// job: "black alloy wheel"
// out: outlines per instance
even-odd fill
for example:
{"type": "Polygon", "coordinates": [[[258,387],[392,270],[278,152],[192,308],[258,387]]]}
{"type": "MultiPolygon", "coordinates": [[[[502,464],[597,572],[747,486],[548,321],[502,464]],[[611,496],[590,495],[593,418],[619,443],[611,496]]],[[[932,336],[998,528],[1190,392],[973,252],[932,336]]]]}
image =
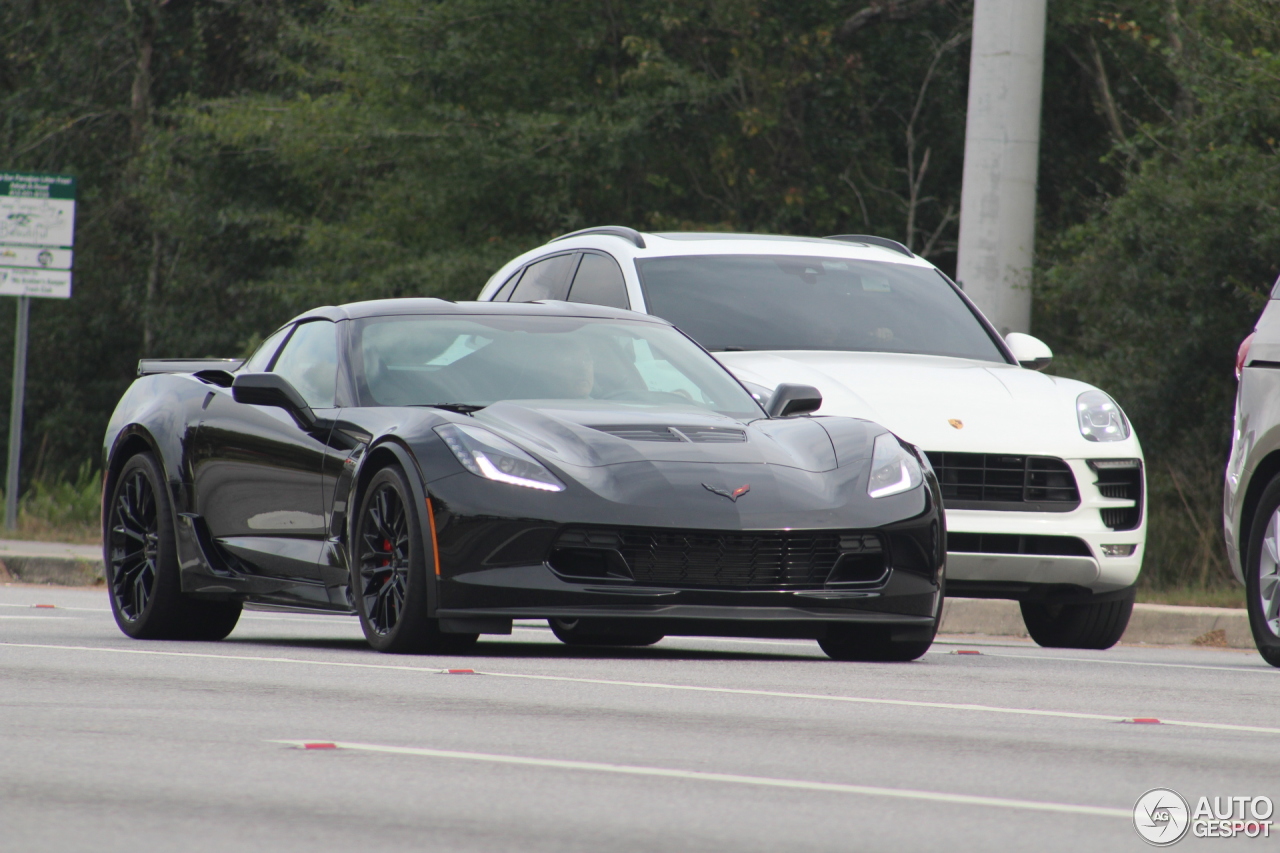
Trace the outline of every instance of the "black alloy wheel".
{"type": "Polygon", "coordinates": [[[159,546],[159,529],[155,494],[144,466],[135,466],[121,478],[113,510],[109,559],[112,570],[111,588],[117,610],[125,620],[136,623],[147,610],[156,581],[159,546]]]}
{"type": "Polygon", "coordinates": [[[1280,476],[1268,484],[1261,497],[1253,518],[1243,570],[1245,575],[1246,605],[1251,629],[1259,654],[1272,666],[1280,667],[1280,476]]]}
{"type": "Polygon", "coordinates": [[[445,634],[440,631],[438,620],[429,617],[429,596],[426,557],[427,544],[408,481],[399,466],[390,466],[377,471],[367,487],[354,533],[353,586],[357,610],[366,639],[375,650],[390,653],[457,653],[467,650],[478,638],[477,634],[445,634]]]}
{"type": "Polygon", "coordinates": [[[104,541],[104,562],[114,618],[124,634],[137,639],[221,640],[236,626],[241,610],[240,602],[197,599],[182,595],[174,531],[174,518],[160,467],[150,452],[132,456],[121,468],[104,512],[108,524],[104,541]]]}
{"type": "Polygon", "coordinates": [[[617,623],[601,619],[572,619],[552,618],[547,621],[555,636],[563,643],[574,646],[650,646],[662,640],[665,635],[651,631],[628,630],[617,623]]]}

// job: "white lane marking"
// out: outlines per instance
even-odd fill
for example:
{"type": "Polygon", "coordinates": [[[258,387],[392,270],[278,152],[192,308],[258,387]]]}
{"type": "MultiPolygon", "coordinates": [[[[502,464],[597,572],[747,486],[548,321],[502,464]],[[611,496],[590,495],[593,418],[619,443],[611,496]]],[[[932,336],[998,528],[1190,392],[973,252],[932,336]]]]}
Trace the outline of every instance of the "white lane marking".
{"type": "MultiPolygon", "coordinates": [[[[1166,663],[1080,658],[1033,654],[1016,654],[989,652],[984,651],[983,656],[1105,664],[1241,672],[1263,672],[1271,674],[1280,674],[1280,670],[1272,667],[1239,667],[1166,663]]],[[[739,638],[684,636],[671,636],[664,641],[687,641],[781,646],[807,648],[815,641],[797,640],[763,640],[739,638]]],[[[957,640],[935,641],[935,645],[978,647],[1019,648],[1006,643],[978,642],[968,642],[957,640]]],[[[550,633],[550,629],[533,626],[517,626],[512,630],[541,633],[550,633]]],[[[950,654],[950,650],[932,649],[927,654],[950,654]]],[[[1028,646],[1034,652],[1034,646],[1028,646]]]]}
{"type": "MultiPolygon", "coordinates": [[[[946,803],[1132,819],[1132,810],[1101,807],[907,789],[833,783],[654,767],[445,750],[339,742],[332,742],[333,748],[350,750],[572,770],[681,779],[745,785],[886,797],[946,803]]],[[[275,740],[271,742],[300,748],[315,741],[275,740]]]]}
{"type": "MultiPolygon", "coordinates": [[[[1280,670],[1267,666],[1238,667],[1134,661],[1115,659],[1116,660],[1080,658],[1050,655],[1001,653],[982,651],[983,656],[994,657],[1104,664],[1109,665],[1120,665],[1222,671],[1231,672],[1260,672],[1272,674],[1280,674],[1280,670]]],[[[947,654],[948,652],[930,651],[931,654],[947,654]]]]}
{"type": "Polygon", "coordinates": [[[14,615],[0,614],[0,620],[40,620],[59,619],[63,620],[70,619],[76,619],[81,617],[66,616],[42,615],[14,615]]]}
{"type": "MultiPolygon", "coordinates": [[[[963,703],[946,703],[909,700],[815,694],[719,687],[498,672],[476,669],[475,674],[493,677],[565,683],[575,683],[720,694],[753,696],[944,710],[951,710],[1123,723],[1131,722],[1132,717],[1093,713],[1014,708],[963,703]]],[[[418,672],[428,674],[446,674],[446,669],[387,664],[373,664],[274,657],[93,647],[47,644],[0,642],[0,648],[23,648],[47,650],[76,651],[207,659],[282,663],[329,667],[418,672]]],[[[1280,735],[1280,728],[1219,723],[1169,720],[1162,717],[1159,721],[1165,725],[1207,729],[1280,735]]]]}

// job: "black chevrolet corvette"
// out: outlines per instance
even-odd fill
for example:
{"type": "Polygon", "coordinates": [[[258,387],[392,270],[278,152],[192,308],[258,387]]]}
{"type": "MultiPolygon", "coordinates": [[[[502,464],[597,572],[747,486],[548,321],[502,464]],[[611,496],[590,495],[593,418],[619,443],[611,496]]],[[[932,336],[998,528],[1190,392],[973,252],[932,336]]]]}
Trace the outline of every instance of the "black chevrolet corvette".
{"type": "Polygon", "coordinates": [[[244,603],[357,614],[371,646],[387,652],[461,652],[481,633],[509,634],[513,619],[546,618],[559,638],[570,644],[647,645],[668,634],[812,638],[837,659],[908,660],[921,656],[934,638],[943,592],[945,533],[937,483],[922,454],[872,422],[811,416],[821,399],[807,386],[780,386],[763,405],[704,351],[663,319],[573,303],[462,303],[417,299],[367,302],[308,311],[270,336],[249,360],[147,360],[118,405],[105,436],[104,552],[113,610],[121,630],[135,638],[222,639],[234,628],[244,603]]]}

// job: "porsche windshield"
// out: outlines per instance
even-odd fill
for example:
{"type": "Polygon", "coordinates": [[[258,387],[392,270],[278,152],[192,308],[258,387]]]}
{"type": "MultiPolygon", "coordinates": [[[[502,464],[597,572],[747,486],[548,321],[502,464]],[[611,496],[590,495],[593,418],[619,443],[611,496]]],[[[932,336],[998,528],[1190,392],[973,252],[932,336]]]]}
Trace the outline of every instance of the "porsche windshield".
{"type": "Polygon", "coordinates": [[[933,269],[900,264],[835,258],[755,255],[711,255],[645,259],[636,261],[648,312],[670,321],[710,350],[834,350],[930,354],[1004,362],[1002,354],[978,319],[949,284],[933,269]]]}
{"type": "Polygon", "coordinates": [[[356,321],[356,378],[365,405],[485,406],[500,401],[531,400],[611,401],[615,405],[693,407],[747,421],[764,415],[754,399],[713,359],[673,328],[649,323],[538,316],[487,315],[481,316],[401,315],[356,321]]]}

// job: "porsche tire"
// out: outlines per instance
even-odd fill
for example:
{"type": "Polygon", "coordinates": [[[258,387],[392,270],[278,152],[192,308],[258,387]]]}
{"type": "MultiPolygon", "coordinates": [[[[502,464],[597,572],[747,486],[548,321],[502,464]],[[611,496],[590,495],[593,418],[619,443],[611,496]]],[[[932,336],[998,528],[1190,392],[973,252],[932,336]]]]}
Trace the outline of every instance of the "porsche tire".
{"type": "Polygon", "coordinates": [[[240,602],[196,599],[182,594],[175,537],[174,516],[164,476],[153,454],[144,452],[127,459],[116,478],[109,501],[105,506],[104,566],[113,615],[123,633],[135,639],[157,639],[214,641],[223,639],[236,627],[242,608],[240,602]]]}
{"type": "Polygon", "coordinates": [[[662,640],[665,635],[659,633],[638,631],[612,630],[604,624],[603,620],[551,618],[548,622],[555,636],[566,645],[577,646],[650,646],[662,640]]]}
{"type": "Polygon", "coordinates": [[[1244,568],[1246,592],[1246,605],[1251,629],[1259,654],[1272,666],[1280,667],[1280,476],[1268,483],[1260,499],[1251,529],[1244,568]]]}
{"type": "Polygon", "coordinates": [[[363,631],[371,647],[380,652],[402,654],[448,654],[465,652],[477,641],[478,635],[440,632],[438,620],[430,617],[426,551],[427,545],[408,480],[400,467],[392,464],[374,474],[365,491],[354,531],[351,562],[353,598],[363,631]]]}
{"type": "Polygon", "coordinates": [[[1059,604],[1035,602],[1022,602],[1020,606],[1025,626],[1033,640],[1043,647],[1106,650],[1119,641],[1128,625],[1135,598],[1135,590],[1129,589],[1122,598],[1102,602],[1078,604],[1059,604]]]}

